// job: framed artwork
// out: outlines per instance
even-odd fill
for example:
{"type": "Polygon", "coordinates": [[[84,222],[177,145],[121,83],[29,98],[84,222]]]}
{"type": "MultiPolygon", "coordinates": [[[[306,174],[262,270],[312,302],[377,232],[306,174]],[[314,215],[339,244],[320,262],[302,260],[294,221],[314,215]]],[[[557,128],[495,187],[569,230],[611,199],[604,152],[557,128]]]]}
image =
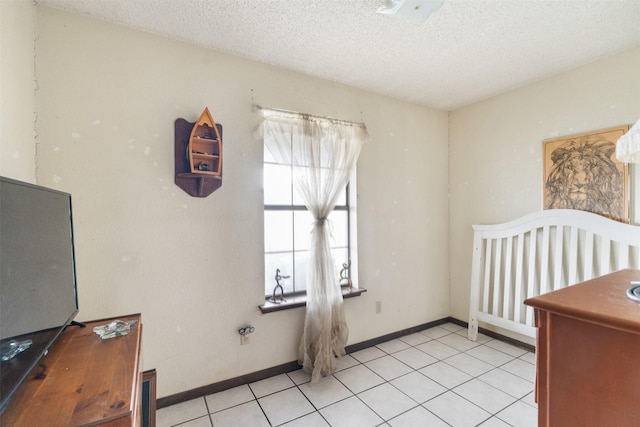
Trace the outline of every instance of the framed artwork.
{"type": "Polygon", "coordinates": [[[606,129],[543,141],[543,209],[574,209],[592,212],[625,223],[629,223],[628,202],[628,165],[617,160],[615,156],[616,141],[629,129],[629,125],[606,129]]]}

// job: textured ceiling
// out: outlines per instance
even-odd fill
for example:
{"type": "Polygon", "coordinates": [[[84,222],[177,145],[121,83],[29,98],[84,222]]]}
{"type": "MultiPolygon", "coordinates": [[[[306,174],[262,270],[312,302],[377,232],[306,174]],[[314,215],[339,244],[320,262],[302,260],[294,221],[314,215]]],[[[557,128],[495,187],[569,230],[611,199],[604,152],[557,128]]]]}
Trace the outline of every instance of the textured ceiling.
{"type": "Polygon", "coordinates": [[[36,0],[37,4],[79,13],[262,62],[444,110],[452,110],[640,45],[640,0],[447,0],[424,24],[418,25],[375,13],[385,0],[36,0]]]}

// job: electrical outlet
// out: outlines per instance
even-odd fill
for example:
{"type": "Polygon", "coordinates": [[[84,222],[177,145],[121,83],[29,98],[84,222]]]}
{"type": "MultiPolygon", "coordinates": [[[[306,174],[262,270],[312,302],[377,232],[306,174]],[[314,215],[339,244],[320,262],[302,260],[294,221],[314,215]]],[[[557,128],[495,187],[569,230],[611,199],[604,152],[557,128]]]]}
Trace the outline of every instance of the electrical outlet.
{"type": "Polygon", "coordinates": [[[377,314],[381,314],[382,306],[382,305],[381,301],[377,301],[375,304],[376,315],[377,314]]]}
{"type": "Polygon", "coordinates": [[[240,338],[240,344],[243,345],[247,345],[250,343],[250,339],[248,334],[246,335],[241,335],[240,338]]]}

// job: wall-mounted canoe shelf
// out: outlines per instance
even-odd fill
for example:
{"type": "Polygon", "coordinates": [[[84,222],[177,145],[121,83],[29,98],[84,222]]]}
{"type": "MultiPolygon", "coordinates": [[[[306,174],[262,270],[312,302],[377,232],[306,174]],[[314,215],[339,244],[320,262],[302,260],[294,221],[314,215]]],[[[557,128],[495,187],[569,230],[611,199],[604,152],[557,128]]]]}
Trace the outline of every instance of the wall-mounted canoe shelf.
{"type": "Polygon", "coordinates": [[[198,120],[192,123],[180,118],[175,121],[175,183],[187,193],[195,197],[206,197],[222,186],[222,125],[215,123],[208,109],[206,107],[198,120]]]}

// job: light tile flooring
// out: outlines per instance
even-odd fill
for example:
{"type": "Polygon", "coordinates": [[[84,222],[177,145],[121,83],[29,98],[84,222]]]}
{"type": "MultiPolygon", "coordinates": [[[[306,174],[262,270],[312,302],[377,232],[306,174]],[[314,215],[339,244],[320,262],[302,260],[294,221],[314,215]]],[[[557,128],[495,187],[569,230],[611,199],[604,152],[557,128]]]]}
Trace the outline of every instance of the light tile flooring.
{"type": "Polygon", "coordinates": [[[332,376],[323,378],[317,384],[311,385],[307,374],[299,370],[160,409],[157,413],[157,426],[162,427],[179,425],[186,427],[251,427],[272,426],[303,427],[330,426],[334,427],[399,426],[509,426],[524,427],[537,425],[537,407],[534,401],[535,358],[533,353],[480,334],[476,343],[466,339],[466,329],[454,324],[448,323],[347,355],[339,361],[339,370],[332,376]]]}

